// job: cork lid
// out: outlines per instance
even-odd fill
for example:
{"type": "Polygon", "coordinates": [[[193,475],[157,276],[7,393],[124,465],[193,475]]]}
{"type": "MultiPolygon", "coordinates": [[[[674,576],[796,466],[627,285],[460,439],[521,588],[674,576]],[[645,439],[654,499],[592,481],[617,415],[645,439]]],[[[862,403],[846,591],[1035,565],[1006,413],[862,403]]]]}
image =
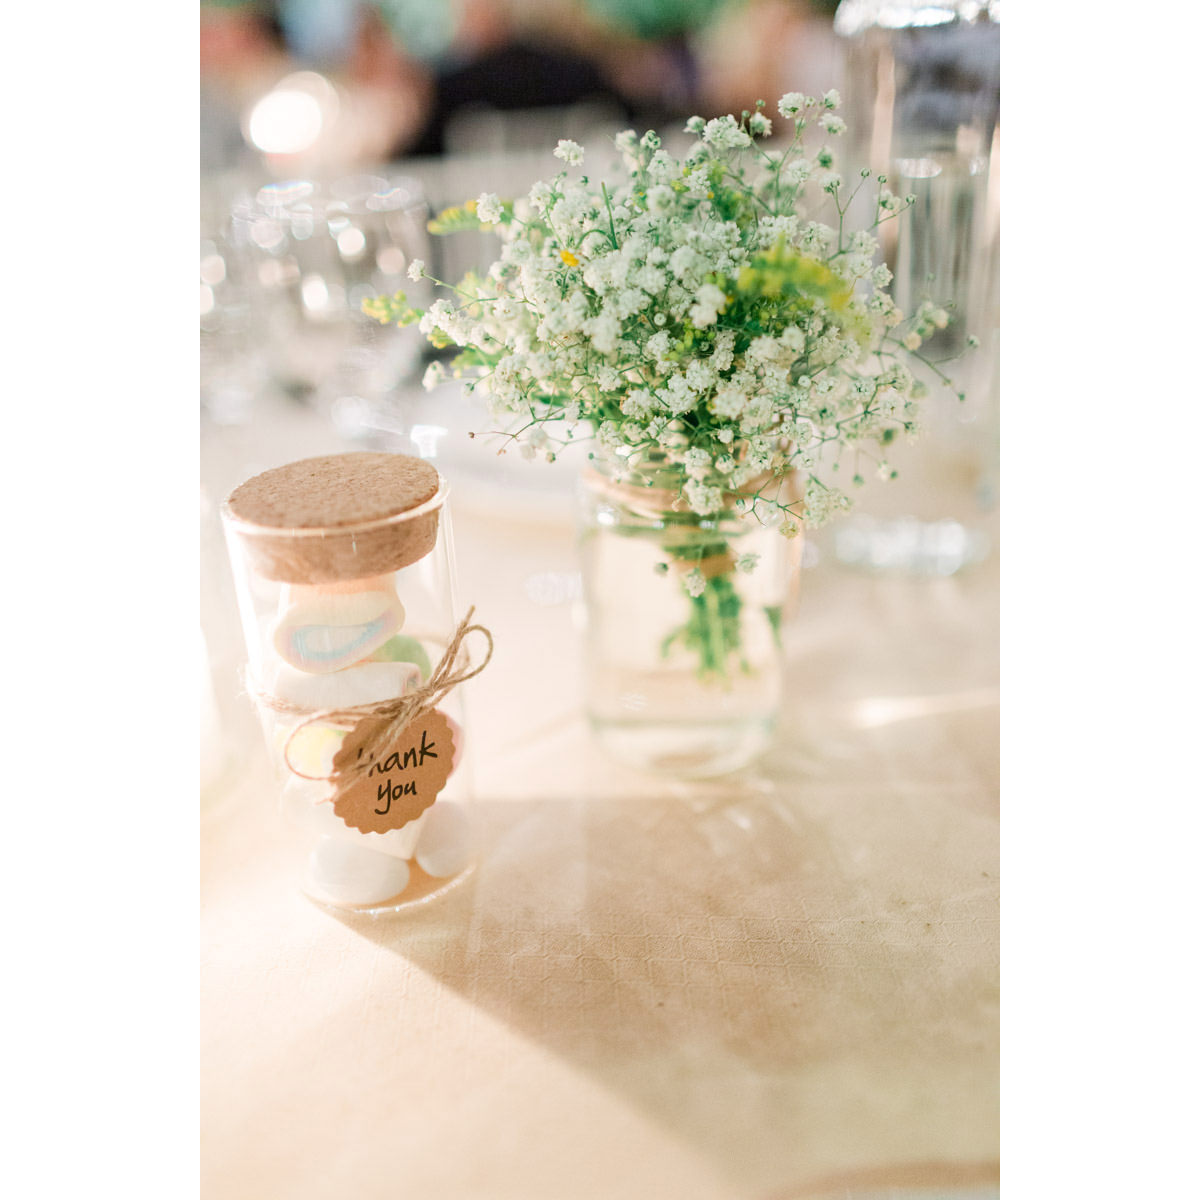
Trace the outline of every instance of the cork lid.
{"type": "Polygon", "coordinates": [[[431,463],[406,455],[370,452],[355,452],[301,460],[263,472],[234,489],[222,510],[231,533],[247,551],[254,570],[266,579],[290,583],[316,584],[381,575],[407,566],[428,554],[435,544],[440,510],[446,494],[444,482],[431,463]]]}

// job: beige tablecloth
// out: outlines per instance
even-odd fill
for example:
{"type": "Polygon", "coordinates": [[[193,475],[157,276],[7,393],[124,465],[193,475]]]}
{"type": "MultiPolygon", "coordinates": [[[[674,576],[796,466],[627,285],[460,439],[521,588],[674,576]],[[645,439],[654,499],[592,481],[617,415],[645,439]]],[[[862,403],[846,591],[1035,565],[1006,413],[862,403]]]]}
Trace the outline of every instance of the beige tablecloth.
{"type": "Polygon", "coordinates": [[[462,597],[496,633],[496,657],[467,695],[484,853],[474,874],[434,904],[391,918],[335,917],[296,893],[275,833],[274,786],[246,698],[237,695],[238,629],[215,522],[215,502],[246,475],[291,458],[344,448],[313,413],[282,408],[261,412],[254,427],[204,430],[205,631],[219,708],[219,737],[210,741],[201,825],[203,858],[203,1176],[211,1200],[386,1200],[427,1195],[444,1200],[786,1200],[791,1197],[994,1196],[998,1174],[998,566],[995,558],[947,580],[874,577],[839,568],[816,536],[817,563],[804,571],[799,616],[787,630],[788,675],[782,738],[760,766],[733,779],[687,786],[646,778],[607,763],[590,745],[580,706],[580,649],[574,619],[574,539],[568,510],[553,503],[540,521],[456,484],[454,516],[462,597]]]}

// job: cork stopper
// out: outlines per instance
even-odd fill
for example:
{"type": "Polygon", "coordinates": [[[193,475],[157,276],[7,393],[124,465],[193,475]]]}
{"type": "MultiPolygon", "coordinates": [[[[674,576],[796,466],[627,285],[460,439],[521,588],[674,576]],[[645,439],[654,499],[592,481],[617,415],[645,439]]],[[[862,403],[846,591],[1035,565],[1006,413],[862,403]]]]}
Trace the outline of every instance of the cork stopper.
{"type": "Polygon", "coordinates": [[[356,452],[302,460],[261,473],[234,489],[223,507],[228,527],[247,552],[254,571],[265,579],[294,584],[322,584],[386,574],[414,563],[433,550],[445,487],[436,469],[425,460],[405,455],[369,452],[356,452]]]}

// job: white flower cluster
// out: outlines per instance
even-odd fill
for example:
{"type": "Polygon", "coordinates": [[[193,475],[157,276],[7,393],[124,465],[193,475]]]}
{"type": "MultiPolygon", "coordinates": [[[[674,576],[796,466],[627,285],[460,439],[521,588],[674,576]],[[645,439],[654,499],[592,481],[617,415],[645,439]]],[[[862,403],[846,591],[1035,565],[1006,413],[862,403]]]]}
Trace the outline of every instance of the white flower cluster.
{"type": "MultiPolygon", "coordinates": [[[[695,514],[718,512],[731,490],[751,496],[756,511],[787,535],[797,531],[798,506],[768,499],[766,483],[793,469],[807,475],[803,519],[814,524],[845,506],[844,495],[817,477],[829,451],[869,441],[885,442],[914,421],[912,374],[899,362],[901,317],[885,290],[891,274],[878,263],[874,230],[846,233],[843,218],[851,200],[827,144],[806,155],[802,130],[811,125],[824,137],[843,132],[835,91],[818,98],[790,92],[779,100],[778,113],[793,125],[784,149],[765,150],[756,140],[770,135],[773,123],[761,112],[686,123],[696,140],[681,159],[666,153],[657,134],[626,131],[614,139],[628,176],[616,186],[571,179],[565,169],[506,208],[489,192],[475,201],[477,219],[502,233],[502,253],[485,278],[460,285],[455,303],[439,299],[419,318],[423,332],[465,348],[456,370],[473,376],[496,418],[522,430],[520,438],[540,453],[554,454],[542,424],[559,420],[591,428],[602,457],[619,466],[649,455],[679,466],[681,497],[695,514]],[[821,222],[819,209],[832,203],[837,217],[821,222]]],[[[876,226],[904,208],[878,181],[876,226]]],[[[570,168],[583,162],[583,148],[564,139],[553,152],[570,168]]]]}

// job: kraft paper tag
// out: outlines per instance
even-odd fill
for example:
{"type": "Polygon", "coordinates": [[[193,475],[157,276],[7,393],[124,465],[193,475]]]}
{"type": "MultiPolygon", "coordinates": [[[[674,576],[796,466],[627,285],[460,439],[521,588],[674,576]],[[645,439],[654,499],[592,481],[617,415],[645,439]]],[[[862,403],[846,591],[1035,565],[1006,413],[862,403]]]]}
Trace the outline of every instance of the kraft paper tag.
{"type": "Polygon", "coordinates": [[[434,708],[408,725],[397,740],[385,747],[368,752],[372,759],[369,766],[363,767],[364,745],[370,745],[378,725],[385,723],[376,718],[363,718],[346,736],[333,761],[335,784],[333,810],[347,825],[366,833],[382,833],[401,828],[429,808],[445,785],[452,769],[455,748],[452,730],[446,716],[434,708]]]}

